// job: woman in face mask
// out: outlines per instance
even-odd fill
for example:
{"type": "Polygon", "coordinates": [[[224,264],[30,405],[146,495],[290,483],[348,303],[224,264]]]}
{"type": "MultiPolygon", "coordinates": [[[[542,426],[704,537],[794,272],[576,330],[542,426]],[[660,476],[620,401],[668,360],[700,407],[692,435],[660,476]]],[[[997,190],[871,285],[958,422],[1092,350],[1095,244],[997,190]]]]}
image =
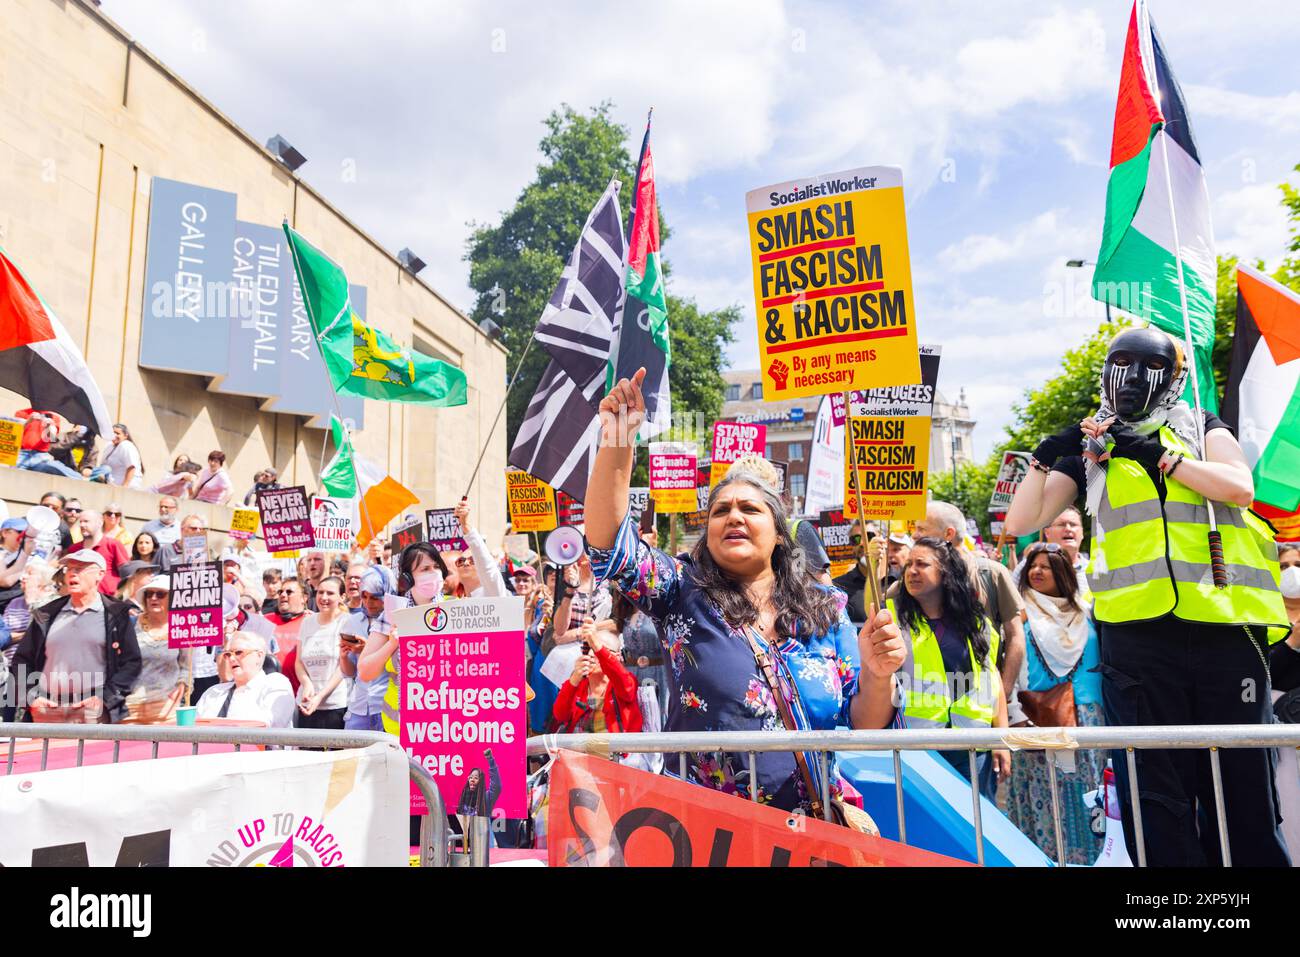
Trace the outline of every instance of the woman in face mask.
{"type": "Polygon", "coordinates": [[[1279,562],[1281,569],[1281,589],[1287,614],[1291,624],[1291,632],[1285,641],[1274,643],[1270,649],[1270,669],[1274,691],[1282,692],[1290,691],[1300,687],[1300,545],[1292,543],[1279,545],[1279,562]]]}
{"type": "Polygon", "coordinates": [[[446,564],[437,549],[429,543],[419,543],[406,547],[399,562],[398,593],[408,598],[415,605],[427,604],[441,599],[448,576],[446,564]]]}

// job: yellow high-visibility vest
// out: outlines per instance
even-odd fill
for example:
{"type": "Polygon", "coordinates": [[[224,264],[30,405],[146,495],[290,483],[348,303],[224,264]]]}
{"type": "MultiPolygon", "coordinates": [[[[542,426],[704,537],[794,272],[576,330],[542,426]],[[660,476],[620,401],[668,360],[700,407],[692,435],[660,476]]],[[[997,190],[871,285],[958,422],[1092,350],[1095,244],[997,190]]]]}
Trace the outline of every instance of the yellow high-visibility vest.
{"type": "MultiPolygon", "coordinates": [[[[1172,612],[1179,619],[1200,623],[1290,628],[1281,594],[1277,547],[1267,523],[1247,509],[1228,503],[1213,503],[1222,542],[1229,585],[1216,589],[1211,572],[1208,535],[1208,508],[1204,497],[1180,482],[1176,475],[1163,478],[1167,493],[1162,504],[1156,484],[1141,463],[1125,458],[1110,458],[1106,466],[1106,483],[1094,524],[1094,542],[1087,573],[1097,619],[1110,624],[1154,620],[1172,612]]],[[[1195,461],[1193,454],[1171,429],[1162,426],[1158,435],[1165,448],[1195,461]]]]}
{"type": "Polygon", "coordinates": [[[891,615],[899,625],[905,643],[906,659],[898,675],[904,686],[903,707],[908,726],[924,728],[952,727],[957,728],[986,728],[992,726],[996,715],[1001,685],[995,667],[999,643],[999,634],[986,617],[981,616],[981,625],[990,640],[989,652],[983,661],[977,659],[970,641],[966,641],[971,663],[971,685],[954,700],[938,639],[927,620],[910,621],[898,615],[895,602],[891,600],[888,604],[891,615]]]}

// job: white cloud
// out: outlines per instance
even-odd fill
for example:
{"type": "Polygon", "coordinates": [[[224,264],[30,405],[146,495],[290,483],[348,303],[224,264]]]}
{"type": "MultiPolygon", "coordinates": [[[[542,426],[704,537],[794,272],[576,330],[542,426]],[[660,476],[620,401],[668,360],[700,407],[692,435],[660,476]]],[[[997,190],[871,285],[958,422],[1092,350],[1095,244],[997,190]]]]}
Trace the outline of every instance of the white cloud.
{"type": "Polygon", "coordinates": [[[1212,219],[1216,235],[1216,247],[1220,255],[1235,255],[1247,261],[1261,258],[1274,266],[1285,254],[1290,231],[1281,202],[1281,194],[1276,185],[1255,184],[1234,191],[1218,193],[1212,201],[1212,219]]]}
{"type": "Polygon", "coordinates": [[[1095,242],[1096,236],[1067,210],[1049,209],[1028,221],[1016,225],[1002,234],[972,234],[940,251],[936,257],[943,268],[954,273],[974,272],[996,264],[1025,259],[1044,260],[1052,250],[1082,248],[1095,242]]]}
{"type": "Polygon", "coordinates": [[[1185,88],[1189,111],[1195,116],[1204,114],[1266,125],[1278,131],[1291,133],[1300,132],[1300,91],[1294,91],[1281,95],[1257,95],[1197,84],[1190,84],[1185,88]]]}

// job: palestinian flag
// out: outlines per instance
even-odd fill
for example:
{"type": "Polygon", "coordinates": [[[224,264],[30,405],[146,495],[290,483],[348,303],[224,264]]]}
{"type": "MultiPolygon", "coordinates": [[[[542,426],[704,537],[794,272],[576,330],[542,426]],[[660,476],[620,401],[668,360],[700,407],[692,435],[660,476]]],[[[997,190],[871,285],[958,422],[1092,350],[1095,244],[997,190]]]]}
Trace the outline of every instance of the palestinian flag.
{"type": "Polygon", "coordinates": [[[0,248],[0,386],[28,397],[32,408],[57,412],[76,425],[83,425],[93,434],[112,436],[112,423],[101,393],[80,352],[50,307],[32,288],[19,270],[0,248]]]}
{"type": "Polygon", "coordinates": [[[340,394],[385,401],[412,403],[442,407],[464,405],[467,401],[467,383],[465,373],[455,366],[398,345],[387,334],[363,322],[351,304],[348,280],[341,268],[292,229],[286,221],[283,226],[306,307],[333,389],[340,394]]]}
{"type": "Polygon", "coordinates": [[[1257,511],[1274,524],[1283,540],[1300,539],[1300,429],[1300,294],[1242,264],[1237,271],[1236,329],[1228,383],[1225,390],[1223,418],[1234,429],[1254,475],[1257,511]]]}
{"type": "Polygon", "coordinates": [[[641,439],[650,439],[670,426],[671,410],[668,370],[671,356],[666,296],[663,278],[654,167],[650,143],[650,125],[648,121],[638,166],[630,220],[627,254],[626,297],[616,322],[606,381],[607,391],[618,379],[629,378],[642,366],[648,370],[642,387],[646,404],[646,418],[640,430],[641,439]]]}
{"type": "Polygon", "coordinates": [[[321,474],[321,485],[330,497],[354,501],[353,527],[358,529],[357,545],[363,548],[408,506],[418,504],[419,498],[390,475],[378,464],[355,453],[350,435],[337,416],[331,415],[332,438],[337,451],[321,474]]]}
{"type": "Polygon", "coordinates": [[[1181,253],[1182,272],[1202,406],[1213,412],[1217,407],[1210,357],[1214,342],[1216,263],[1207,186],[1183,97],[1144,1],[1138,0],[1133,7],[1125,45],[1114,126],[1103,236],[1093,277],[1093,297],[1149,322],[1182,342],[1184,326],[1177,259],[1181,253]]]}

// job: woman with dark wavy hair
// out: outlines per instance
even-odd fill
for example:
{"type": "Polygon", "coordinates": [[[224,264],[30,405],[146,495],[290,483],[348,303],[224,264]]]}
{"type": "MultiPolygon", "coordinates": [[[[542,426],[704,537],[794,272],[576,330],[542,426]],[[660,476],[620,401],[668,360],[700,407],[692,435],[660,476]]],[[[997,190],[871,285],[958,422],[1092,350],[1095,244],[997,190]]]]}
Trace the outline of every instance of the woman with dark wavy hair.
{"type": "MultiPolygon", "coordinates": [[[[996,667],[998,633],[986,618],[964,557],[952,543],[936,537],[922,537],[914,542],[904,569],[900,592],[894,604],[906,646],[906,658],[900,676],[903,692],[900,697],[908,728],[973,728],[1006,727],[1007,713],[1001,680],[996,667]]],[[[941,751],[937,753],[969,780],[971,771],[968,751],[941,751]]],[[[993,752],[998,775],[1008,776],[1011,770],[1010,753],[1004,749],[993,752]]],[[[977,755],[977,771],[990,759],[988,751],[977,755]]]]}
{"type": "MultiPolygon", "coordinates": [[[[904,658],[903,643],[888,611],[878,611],[857,635],[843,613],[844,595],[810,579],[802,551],[791,536],[784,508],[775,490],[754,473],[733,470],[709,495],[707,532],[689,556],[672,557],[643,543],[628,515],[628,497],[637,429],[644,414],[641,370],[630,380],[621,380],[601,403],[602,437],[588,489],[585,517],[589,556],[598,580],[611,580],[621,593],[655,622],[668,659],[670,695],[666,731],[777,731],[786,729],[885,728],[895,721],[894,675],[904,658]]],[[[813,753],[758,753],[756,782],[751,782],[747,754],[695,754],[688,757],[688,777],[695,782],[747,798],[754,783],[760,801],[785,810],[819,811],[823,787],[819,757],[813,753]]],[[[833,764],[828,785],[833,796],[840,788],[833,764]]]]}

